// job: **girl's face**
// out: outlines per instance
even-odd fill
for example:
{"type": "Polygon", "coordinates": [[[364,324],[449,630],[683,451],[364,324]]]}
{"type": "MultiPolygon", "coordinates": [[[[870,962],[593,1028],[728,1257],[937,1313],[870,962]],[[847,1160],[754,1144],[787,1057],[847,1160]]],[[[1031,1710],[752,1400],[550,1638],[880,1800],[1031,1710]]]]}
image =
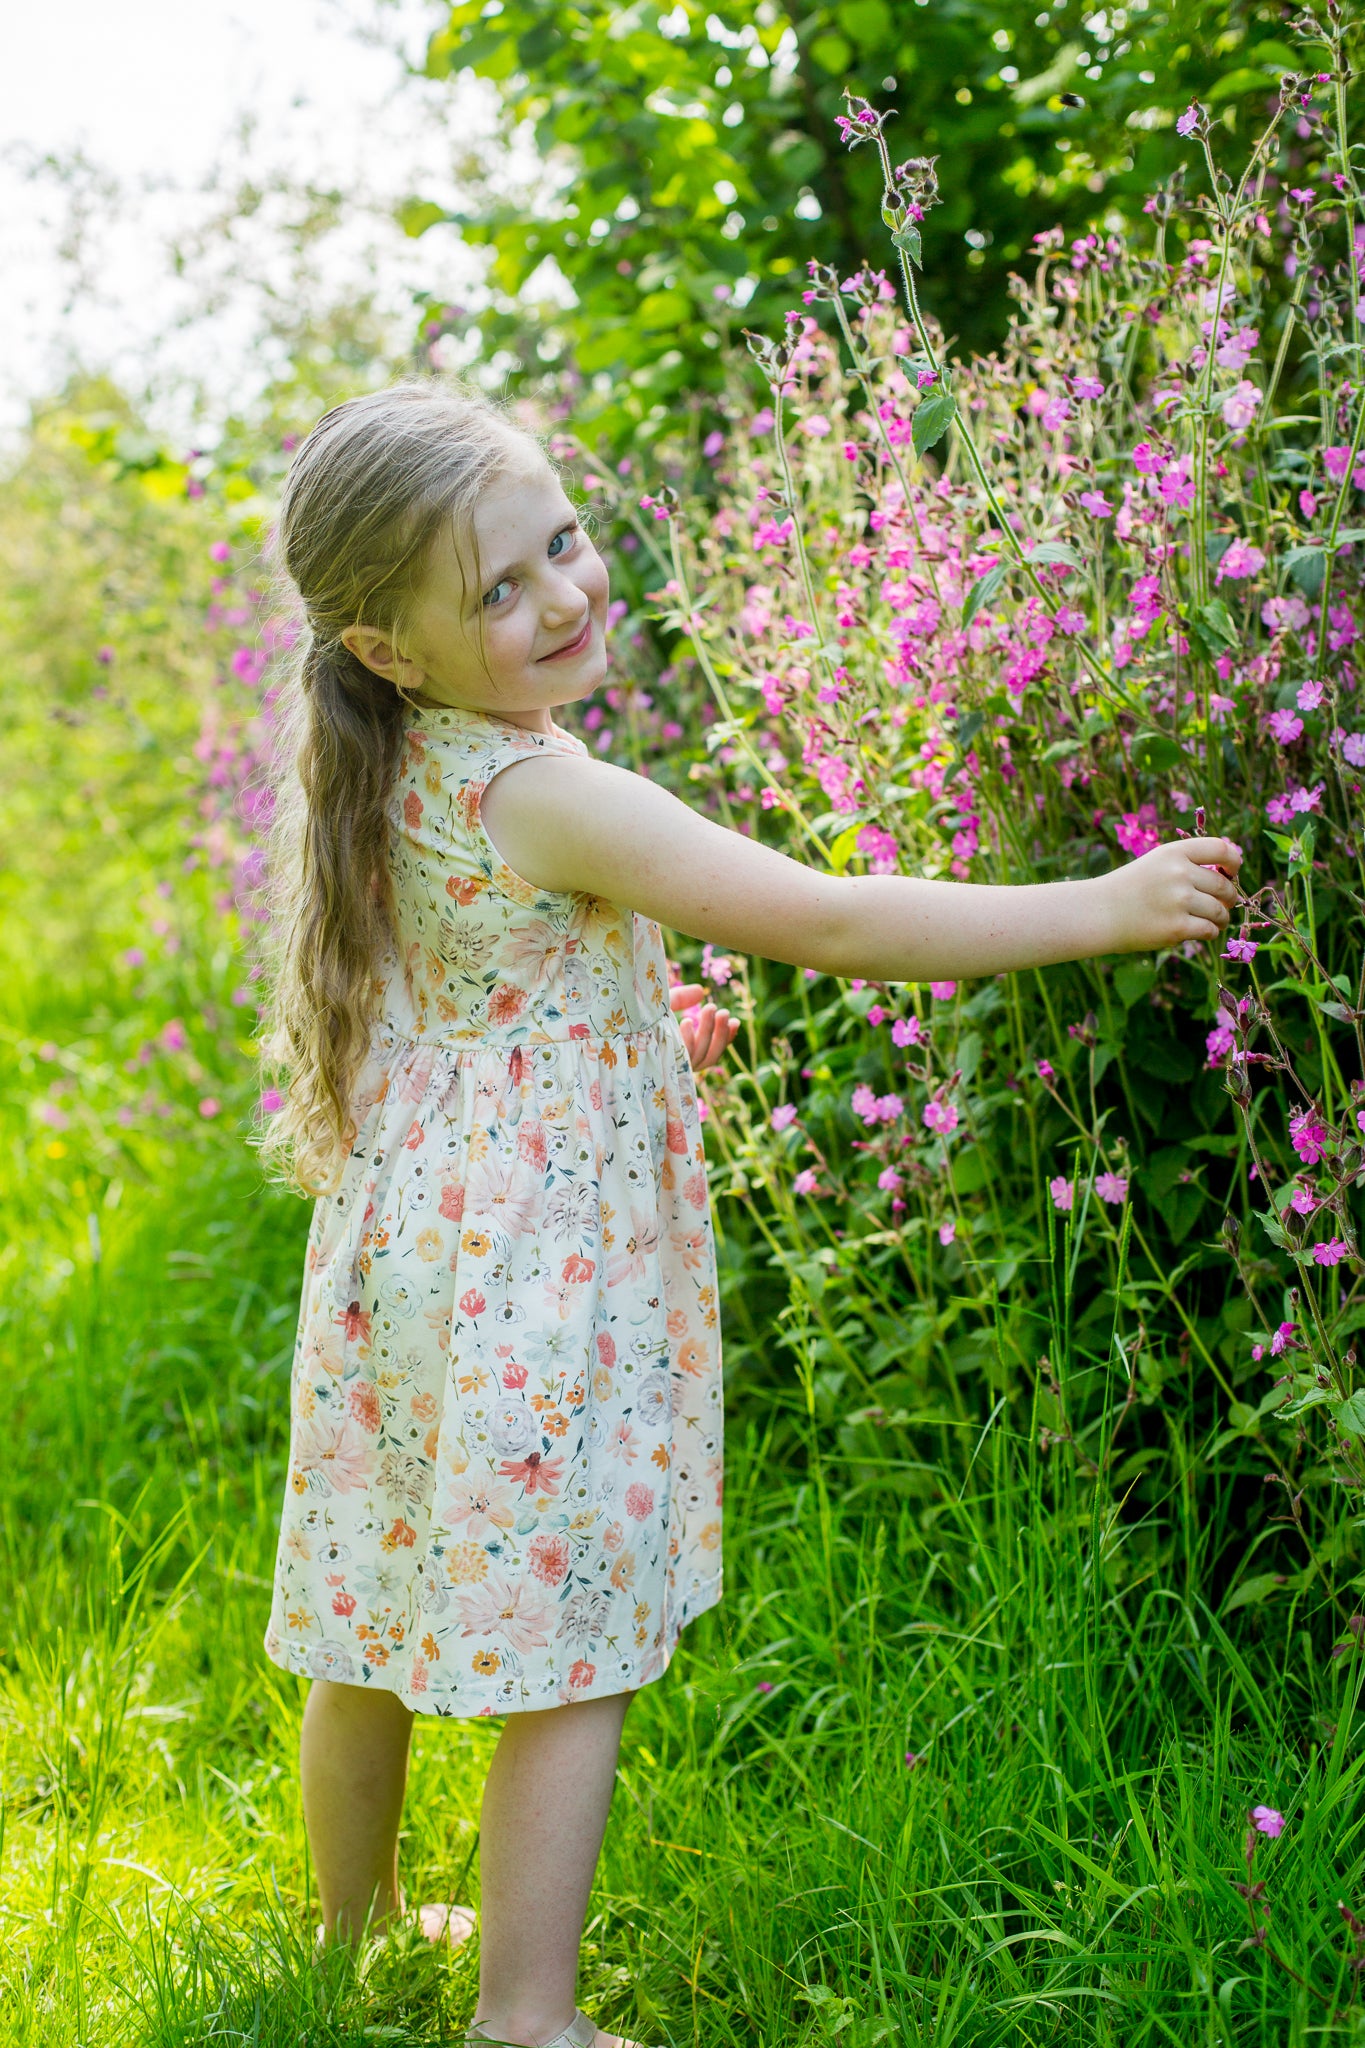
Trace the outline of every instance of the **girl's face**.
{"type": "Polygon", "coordinates": [[[482,571],[467,565],[468,595],[462,600],[459,562],[449,533],[438,540],[420,598],[394,669],[406,692],[420,701],[482,711],[548,734],[552,707],[582,698],[602,684],[609,666],[604,637],[609,592],[608,571],[551,469],[532,452],[517,449],[506,471],[484,488],[472,516],[482,571]],[[487,667],[481,665],[478,632],[482,611],[487,667]]]}

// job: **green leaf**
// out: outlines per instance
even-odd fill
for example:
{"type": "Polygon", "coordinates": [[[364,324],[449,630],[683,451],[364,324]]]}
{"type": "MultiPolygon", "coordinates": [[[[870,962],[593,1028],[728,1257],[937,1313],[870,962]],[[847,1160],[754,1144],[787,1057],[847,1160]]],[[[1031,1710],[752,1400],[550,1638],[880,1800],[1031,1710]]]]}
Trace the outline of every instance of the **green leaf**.
{"type": "Polygon", "coordinates": [[[1196,614],[1196,619],[1207,637],[1229,647],[1237,646],[1240,638],[1239,631],[1223,600],[1215,598],[1201,606],[1196,614]]]}
{"type": "Polygon", "coordinates": [[[1063,564],[1073,569],[1080,569],[1082,564],[1080,559],[1069,545],[1061,542],[1043,542],[1029,551],[1027,558],[1030,564],[1036,567],[1063,564]]]}
{"type": "Polygon", "coordinates": [[[1355,1436],[1365,1436],[1365,1391],[1357,1391],[1333,1410],[1337,1427],[1355,1436]]]}
{"type": "Polygon", "coordinates": [[[974,710],[957,719],[952,726],[952,737],[959,750],[965,754],[972,741],[985,723],[985,713],[980,710],[974,710]]]}
{"type": "Polygon", "coordinates": [[[1042,762],[1046,763],[1068,759],[1075,755],[1080,749],[1081,744],[1080,740],[1067,738],[1053,742],[1044,751],[1040,758],[1042,762]]]}
{"type": "Polygon", "coordinates": [[[1321,545],[1298,546],[1287,551],[1282,560],[1282,565],[1306,596],[1313,597],[1320,592],[1324,580],[1326,558],[1325,551],[1321,545]]]}
{"type": "Polygon", "coordinates": [[[917,405],[912,422],[912,441],[915,453],[921,457],[938,443],[946,433],[956,414],[956,400],[950,392],[940,389],[932,389],[917,405]]]}
{"type": "Polygon", "coordinates": [[[811,57],[827,72],[834,76],[847,72],[853,56],[851,45],[844,37],[835,33],[827,33],[815,38],[809,47],[811,57]]]}
{"type": "Polygon", "coordinates": [[[906,252],[917,267],[922,267],[922,245],[920,232],[917,226],[909,224],[892,235],[893,246],[906,252]]]}
{"type": "Polygon", "coordinates": [[[1140,959],[1124,961],[1115,971],[1114,978],[1115,988],[1125,1008],[1131,1008],[1154,984],[1157,977],[1157,969],[1154,963],[1140,959]]]}
{"type": "Polygon", "coordinates": [[[1224,1604],[1222,1611],[1224,1616],[1242,1607],[1261,1604],[1274,1593],[1291,1582],[1289,1575],[1270,1573],[1255,1576],[1244,1581],[1234,1589],[1224,1604]]]}
{"type": "Polygon", "coordinates": [[[1184,749],[1169,735],[1153,731],[1138,733],[1133,743],[1133,759],[1136,766],[1147,772],[1163,773],[1179,766],[1186,758],[1184,749]]]}
{"type": "Polygon", "coordinates": [[[964,627],[970,624],[980,610],[991,604],[1004,584],[1010,564],[1004,562],[998,562],[984,573],[973,586],[968,595],[963,608],[963,619],[964,627]]]}
{"type": "Polygon", "coordinates": [[[1206,95],[1210,106],[1254,91],[1266,94],[1279,90],[1279,78],[1267,72],[1243,67],[1229,73],[1215,83],[1206,95]]]}
{"type": "Polygon", "coordinates": [[[831,869],[837,874],[842,874],[847,867],[850,858],[856,849],[857,838],[865,828],[860,822],[844,830],[833,842],[829,850],[829,861],[831,869]]]}
{"type": "Polygon", "coordinates": [[[397,209],[396,216],[403,233],[410,238],[418,238],[434,225],[447,221],[450,217],[447,210],[434,202],[413,198],[401,203],[397,209]]]}

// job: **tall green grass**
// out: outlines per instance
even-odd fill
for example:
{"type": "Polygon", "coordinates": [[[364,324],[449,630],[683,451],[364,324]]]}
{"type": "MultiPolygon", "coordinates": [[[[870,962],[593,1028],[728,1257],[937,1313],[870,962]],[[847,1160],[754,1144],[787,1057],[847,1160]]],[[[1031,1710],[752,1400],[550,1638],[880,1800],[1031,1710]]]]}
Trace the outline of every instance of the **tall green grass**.
{"type": "MultiPolygon", "coordinates": [[[[582,1999],[602,2016],[669,2044],[1076,2044],[1305,2042],[1359,2036],[1340,1900],[1361,1904],[1359,1661],[1312,1663],[1305,1641],[1232,1636],[1200,1597],[1211,1529],[1174,1447],[1159,1544],[1061,1451],[1007,1427],[983,1390],[980,1421],[909,1423],[851,1470],[820,1421],[801,1317],[768,1333],[789,1367],[774,1394],[749,1385],[752,1338],[732,1332],[728,1596],[633,1707],[586,1949],[582,1999]],[[1287,1815],[1284,1836],[1257,1846],[1275,1951],[1245,1947],[1249,1909],[1237,1894],[1248,1808],[1262,1802],[1287,1815]],[[1183,1563],[1157,1578],[1128,1567],[1145,1546],[1183,1563]]],[[[0,2037],[19,2048],[191,2043],[332,2044],[448,2041],[472,2008],[474,1956],[394,1950],[318,1968],[295,1761],[303,1688],[261,1653],[285,1443],[288,1361],[306,1210],[259,1188],[248,1155],[228,1135],[159,1184],[109,1183],[89,1211],[54,1199],[46,1150],[11,1113],[3,1153],[11,1232],[3,1323],[12,1449],[0,1475],[0,1762],[2,1793],[0,2037]]],[[[417,1720],[403,1850],[408,1896],[478,1898],[478,1785],[496,1728],[417,1720]]],[[[30,1041],[16,1016],[8,1032],[13,1065],[30,1041]]]]}

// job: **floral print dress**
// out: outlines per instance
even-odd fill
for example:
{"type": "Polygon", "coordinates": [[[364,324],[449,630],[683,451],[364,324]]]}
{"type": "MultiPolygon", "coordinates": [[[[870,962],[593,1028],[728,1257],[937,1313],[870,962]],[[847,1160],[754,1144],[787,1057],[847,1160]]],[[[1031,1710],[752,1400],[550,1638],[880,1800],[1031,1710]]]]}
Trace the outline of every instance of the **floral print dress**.
{"type": "Polygon", "coordinates": [[[546,1708],[632,1689],[661,1675],[684,1625],[721,1597],[722,1388],[715,1259],[702,1134],[691,1065],[670,1002],[659,925],[594,896],[538,890],[504,864],[480,823],[480,795],[499,769],[537,752],[586,754],[585,743],[557,726],[546,736],[471,710],[414,710],[390,810],[397,952],[385,966],[378,1025],[355,1091],[357,1138],[336,1191],[317,1200],[310,1233],[291,1386],[291,1440],[266,1655],[296,1674],[391,1690],[416,1711],[468,1717],[546,1708]]]}

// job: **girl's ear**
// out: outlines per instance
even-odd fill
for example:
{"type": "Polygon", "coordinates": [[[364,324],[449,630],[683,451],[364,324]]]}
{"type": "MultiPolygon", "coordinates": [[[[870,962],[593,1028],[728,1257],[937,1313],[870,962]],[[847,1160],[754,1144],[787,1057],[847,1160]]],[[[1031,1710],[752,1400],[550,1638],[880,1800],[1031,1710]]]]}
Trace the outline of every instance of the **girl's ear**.
{"type": "Polygon", "coordinates": [[[399,653],[392,638],[379,630],[356,624],[340,634],[341,643],[371,671],[405,691],[417,690],[425,679],[424,673],[418,665],[399,653]]]}

